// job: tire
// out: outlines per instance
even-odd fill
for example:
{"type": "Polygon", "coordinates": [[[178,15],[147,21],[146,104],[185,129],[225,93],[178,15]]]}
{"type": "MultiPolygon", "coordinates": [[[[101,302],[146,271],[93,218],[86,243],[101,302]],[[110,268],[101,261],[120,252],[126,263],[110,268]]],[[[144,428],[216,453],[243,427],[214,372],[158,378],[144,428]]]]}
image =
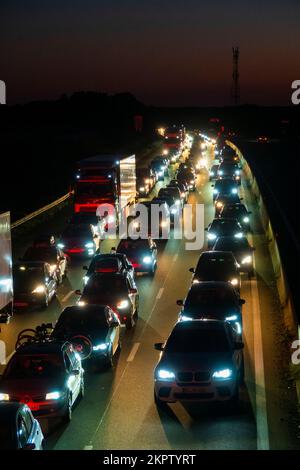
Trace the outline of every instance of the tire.
{"type": "Polygon", "coordinates": [[[155,405],[156,405],[158,409],[165,411],[168,409],[168,405],[167,402],[165,402],[159,399],[156,394],[154,390],[154,399],[155,405]]]}
{"type": "Polygon", "coordinates": [[[66,411],[63,417],[63,422],[66,424],[70,423],[70,422],[72,418],[72,398],[70,394],[68,397],[68,399],[66,409],[66,411]]]}

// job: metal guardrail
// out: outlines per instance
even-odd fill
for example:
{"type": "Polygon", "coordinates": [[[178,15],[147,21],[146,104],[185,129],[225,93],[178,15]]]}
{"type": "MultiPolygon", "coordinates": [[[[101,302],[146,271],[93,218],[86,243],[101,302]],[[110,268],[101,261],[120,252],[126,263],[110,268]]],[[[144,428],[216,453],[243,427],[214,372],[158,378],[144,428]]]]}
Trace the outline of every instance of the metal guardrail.
{"type": "Polygon", "coordinates": [[[27,222],[45,212],[59,205],[68,199],[73,195],[74,191],[71,191],[66,194],[60,198],[45,206],[27,215],[22,218],[11,224],[11,229],[13,229],[21,225],[26,222],[27,222]]]}

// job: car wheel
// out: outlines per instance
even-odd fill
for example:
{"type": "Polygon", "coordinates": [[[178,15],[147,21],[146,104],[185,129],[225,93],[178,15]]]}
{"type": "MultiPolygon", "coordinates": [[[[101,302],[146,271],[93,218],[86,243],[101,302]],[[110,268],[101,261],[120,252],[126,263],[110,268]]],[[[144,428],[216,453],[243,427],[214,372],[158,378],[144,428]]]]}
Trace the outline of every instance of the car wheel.
{"type": "Polygon", "coordinates": [[[157,407],[158,408],[162,410],[166,410],[168,409],[168,405],[167,402],[160,400],[157,396],[155,392],[154,393],[154,401],[157,407]]]}
{"type": "Polygon", "coordinates": [[[67,424],[68,423],[71,421],[72,417],[72,398],[70,394],[67,401],[66,411],[63,417],[63,422],[67,424]]]}

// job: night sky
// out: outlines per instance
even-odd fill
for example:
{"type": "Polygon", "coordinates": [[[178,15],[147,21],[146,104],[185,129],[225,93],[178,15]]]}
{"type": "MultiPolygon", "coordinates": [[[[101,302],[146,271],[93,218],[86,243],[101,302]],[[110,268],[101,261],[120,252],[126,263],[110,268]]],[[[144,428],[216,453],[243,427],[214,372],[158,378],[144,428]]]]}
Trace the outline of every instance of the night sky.
{"type": "Polygon", "coordinates": [[[213,0],[205,2],[197,0],[45,0],[0,0],[0,41],[1,45],[0,78],[6,81],[8,103],[26,102],[34,99],[57,98],[63,94],[81,90],[92,90],[113,93],[128,91],[147,104],[162,105],[222,105],[230,103],[231,70],[232,65],[231,48],[235,44],[240,46],[240,72],[241,102],[264,104],[290,104],[290,85],[293,80],[300,79],[300,5],[298,0],[213,0]]]}

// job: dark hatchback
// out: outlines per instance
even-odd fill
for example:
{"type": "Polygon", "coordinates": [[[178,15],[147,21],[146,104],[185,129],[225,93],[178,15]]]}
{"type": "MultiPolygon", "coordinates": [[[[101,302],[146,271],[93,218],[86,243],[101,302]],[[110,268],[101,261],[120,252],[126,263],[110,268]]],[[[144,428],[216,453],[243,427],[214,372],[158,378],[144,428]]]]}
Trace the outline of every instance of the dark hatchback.
{"type": "Polygon", "coordinates": [[[91,275],[96,272],[101,273],[109,273],[107,274],[116,273],[123,273],[127,272],[134,279],[134,268],[130,262],[125,254],[121,253],[111,253],[109,254],[103,254],[95,255],[91,261],[89,267],[83,266],[83,270],[87,271],[84,277],[84,284],[86,284],[91,275]]]}
{"type": "Polygon", "coordinates": [[[124,239],[119,242],[117,249],[117,253],[121,253],[127,256],[130,261],[136,272],[144,272],[154,276],[157,266],[157,247],[155,242],[150,238],[144,239],[124,239]]]}

